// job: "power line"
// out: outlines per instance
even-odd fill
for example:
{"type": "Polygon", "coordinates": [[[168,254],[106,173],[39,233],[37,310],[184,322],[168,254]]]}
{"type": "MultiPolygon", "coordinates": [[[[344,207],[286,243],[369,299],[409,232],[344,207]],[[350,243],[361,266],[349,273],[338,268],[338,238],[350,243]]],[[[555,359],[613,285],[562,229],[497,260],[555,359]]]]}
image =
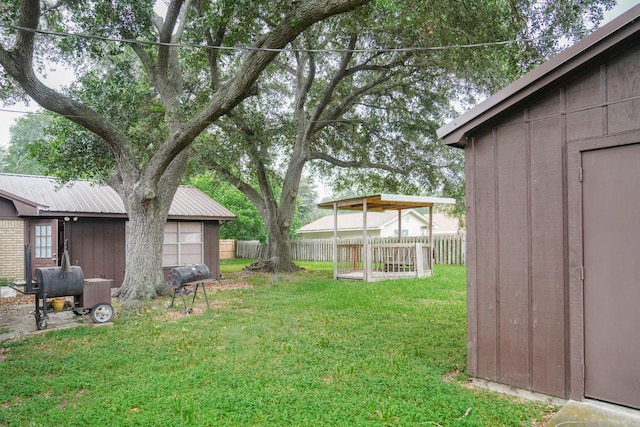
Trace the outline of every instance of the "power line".
{"type": "Polygon", "coordinates": [[[16,110],[8,109],[4,108],[0,108],[0,112],[6,112],[13,113],[26,114],[35,113],[39,114],[39,112],[35,111],[16,110]]]}
{"type": "Polygon", "coordinates": [[[313,49],[291,48],[271,48],[244,46],[214,46],[179,43],[167,43],[134,39],[126,39],[79,33],[58,32],[24,27],[5,24],[0,24],[0,27],[39,34],[60,37],[72,37],[121,43],[182,48],[233,51],[254,51],[308,53],[393,53],[448,50],[485,47],[500,46],[508,45],[518,43],[529,43],[544,40],[558,40],[570,36],[574,36],[577,34],[568,34],[534,37],[492,42],[488,42],[425,47],[378,48],[358,49],[313,49]]]}

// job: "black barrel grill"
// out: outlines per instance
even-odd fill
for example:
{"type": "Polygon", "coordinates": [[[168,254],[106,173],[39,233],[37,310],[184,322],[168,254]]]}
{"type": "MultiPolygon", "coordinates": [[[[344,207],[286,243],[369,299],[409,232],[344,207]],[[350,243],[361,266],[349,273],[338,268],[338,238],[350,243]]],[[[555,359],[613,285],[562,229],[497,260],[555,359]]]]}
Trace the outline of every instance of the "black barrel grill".
{"type": "Polygon", "coordinates": [[[173,268],[168,273],[168,284],[173,290],[172,301],[170,307],[173,307],[174,302],[176,295],[180,295],[182,299],[186,313],[189,313],[193,310],[188,307],[184,296],[189,293],[194,285],[195,286],[192,304],[195,300],[199,286],[202,287],[208,308],[210,309],[208,298],[206,292],[205,281],[210,278],[210,272],[208,267],[204,264],[191,264],[173,268]]]}
{"type": "Polygon", "coordinates": [[[92,319],[96,323],[104,323],[110,321],[114,313],[111,303],[110,281],[91,279],[85,280],[81,266],[69,266],[69,258],[67,250],[67,242],[65,242],[62,266],[56,267],[37,268],[33,277],[30,245],[25,245],[25,274],[24,291],[16,289],[22,293],[35,295],[35,309],[34,313],[37,329],[45,329],[48,325],[48,313],[52,307],[50,299],[60,297],[73,297],[73,303],[65,302],[65,306],[61,311],[72,311],[78,315],[90,314],[92,319]]]}

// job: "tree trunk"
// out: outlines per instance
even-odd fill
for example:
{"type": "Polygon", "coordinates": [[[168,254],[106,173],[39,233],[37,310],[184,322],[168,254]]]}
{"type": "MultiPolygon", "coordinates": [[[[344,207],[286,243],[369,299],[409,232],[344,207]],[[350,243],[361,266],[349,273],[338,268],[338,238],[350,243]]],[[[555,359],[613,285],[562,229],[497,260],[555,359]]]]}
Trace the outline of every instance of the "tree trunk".
{"type": "Polygon", "coordinates": [[[167,288],[162,268],[162,256],[164,237],[164,229],[169,210],[183,173],[187,165],[191,149],[188,148],[173,160],[165,171],[157,185],[146,181],[144,176],[139,176],[133,171],[126,171],[121,173],[122,181],[112,184],[123,200],[129,219],[127,234],[125,273],[124,281],[116,296],[126,303],[151,299],[157,295],[167,293],[167,288]]]}
{"type": "Polygon", "coordinates": [[[156,199],[151,201],[138,201],[134,207],[128,208],[129,220],[127,232],[126,259],[124,282],[116,296],[125,302],[141,301],[155,298],[158,292],[164,285],[164,279],[162,271],[162,255],[164,232],[164,227],[166,220],[165,210],[156,199]]]}
{"type": "Polygon", "coordinates": [[[291,250],[289,231],[289,227],[282,227],[278,222],[277,217],[273,219],[265,219],[269,234],[269,261],[271,269],[275,272],[292,272],[298,270],[298,268],[294,263],[291,250]]]}

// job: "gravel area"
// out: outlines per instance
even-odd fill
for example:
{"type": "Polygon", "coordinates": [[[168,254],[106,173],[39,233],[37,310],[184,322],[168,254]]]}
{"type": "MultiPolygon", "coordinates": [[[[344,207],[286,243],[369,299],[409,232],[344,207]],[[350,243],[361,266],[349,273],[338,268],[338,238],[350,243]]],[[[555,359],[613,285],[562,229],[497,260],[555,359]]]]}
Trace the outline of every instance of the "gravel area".
{"type": "Polygon", "coordinates": [[[31,295],[20,295],[20,296],[8,298],[0,298],[0,345],[5,341],[11,341],[19,339],[31,334],[44,333],[48,330],[59,329],[63,329],[77,326],[92,321],[88,316],[77,316],[70,311],[60,311],[62,312],[51,311],[48,313],[49,317],[47,329],[39,331],[36,326],[34,313],[35,309],[35,296],[31,295]]]}
{"type": "MultiPolygon", "coordinates": [[[[90,315],[76,316],[72,311],[63,311],[59,312],[53,311],[48,312],[49,317],[47,329],[37,330],[34,313],[35,309],[35,295],[19,295],[15,297],[5,298],[0,298],[0,362],[2,358],[2,342],[17,340],[31,334],[45,333],[50,330],[69,328],[84,324],[93,324],[90,315]]],[[[210,297],[217,292],[232,289],[253,287],[249,282],[230,280],[210,280],[206,282],[207,293],[210,297]]],[[[177,298],[177,308],[183,303],[177,298]]],[[[68,301],[74,301],[71,296],[68,301]]]]}

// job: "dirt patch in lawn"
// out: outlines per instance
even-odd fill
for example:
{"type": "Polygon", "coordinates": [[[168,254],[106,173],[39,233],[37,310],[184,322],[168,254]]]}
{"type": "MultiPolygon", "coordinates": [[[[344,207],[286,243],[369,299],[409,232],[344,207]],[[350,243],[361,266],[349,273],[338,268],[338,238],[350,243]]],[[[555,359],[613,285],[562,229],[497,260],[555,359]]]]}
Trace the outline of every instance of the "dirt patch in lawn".
{"type": "MultiPolygon", "coordinates": [[[[169,320],[175,320],[187,316],[202,314],[208,308],[201,289],[198,290],[197,299],[194,305],[192,301],[195,286],[188,286],[185,290],[185,299],[187,310],[183,310],[185,306],[179,295],[175,297],[174,305],[179,311],[169,311],[163,316],[169,320]]],[[[251,288],[254,286],[248,282],[233,280],[210,280],[205,282],[207,294],[209,301],[209,305],[211,309],[221,309],[226,307],[229,302],[216,301],[214,296],[217,292],[236,289],[242,289],[251,288]]]]}
{"type": "MultiPolygon", "coordinates": [[[[45,333],[49,330],[64,329],[69,328],[88,323],[92,323],[89,315],[78,316],[70,311],[48,311],[48,327],[44,330],[37,330],[34,313],[35,313],[35,295],[19,295],[19,296],[7,298],[0,298],[0,347],[3,342],[18,340],[32,334],[45,333]]],[[[2,356],[0,352],[0,361],[2,360],[2,356]]],[[[68,299],[72,301],[72,297],[68,299]]]]}
{"type": "MultiPolygon", "coordinates": [[[[74,327],[85,324],[94,325],[89,315],[78,316],[70,311],[49,311],[48,327],[42,331],[37,329],[34,315],[35,309],[35,295],[19,295],[15,297],[0,298],[0,362],[3,358],[2,343],[21,339],[29,335],[43,333],[48,331],[74,327]]],[[[212,298],[216,292],[235,289],[250,288],[254,286],[245,281],[225,280],[211,280],[206,282],[206,288],[210,301],[210,305],[213,310],[217,307],[216,302],[212,298]]],[[[201,313],[207,308],[201,288],[198,293],[198,297],[190,315],[201,313]]],[[[167,313],[174,318],[185,316],[184,309],[179,312],[171,312],[167,313]]],[[[182,308],[183,304],[180,297],[176,297],[175,307],[182,308]]],[[[186,304],[191,308],[192,295],[185,295],[186,304]]],[[[104,326],[112,323],[98,324],[94,326],[104,326]]],[[[73,301],[73,297],[69,297],[69,301],[73,301]]],[[[115,299],[111,305],[116,305],[115,299]]],[[[116,314],[118,310],[116,306],[116,314]]]]}

